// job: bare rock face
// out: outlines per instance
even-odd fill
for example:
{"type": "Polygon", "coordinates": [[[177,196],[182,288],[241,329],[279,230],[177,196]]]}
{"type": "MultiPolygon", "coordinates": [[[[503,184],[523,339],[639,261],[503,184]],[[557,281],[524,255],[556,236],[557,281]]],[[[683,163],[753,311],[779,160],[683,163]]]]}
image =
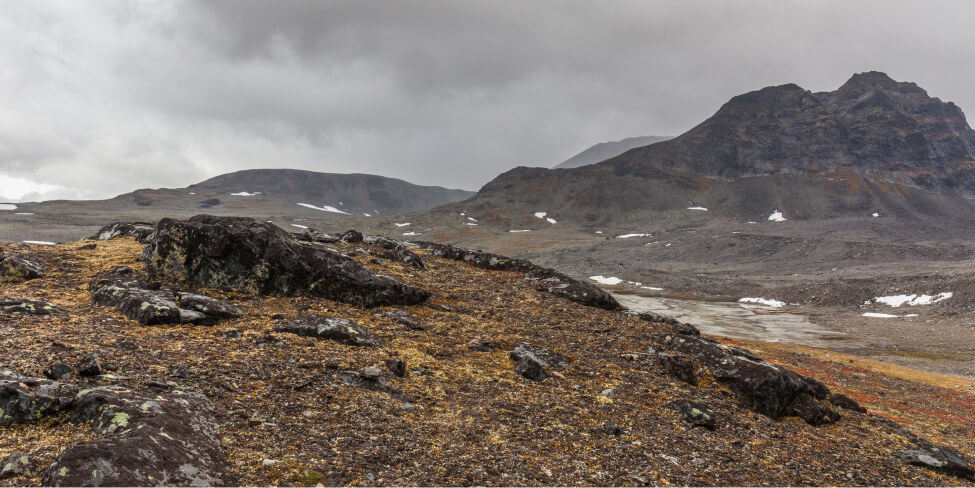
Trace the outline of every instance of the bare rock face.
{"type": "Polygon", "coordinates": [[[157,226],[154,237],[143,253],[148,270],[152,278],[253,294],[320,297],[364,307],[387,305],[411,305],[425,301],[430,293],[390,278],[374,274],[366,267],[345,255],[317,246],[303,244],[278,227],[248,218],[200,215],[187,220],[162,219],[157,226]]]}
{"type": "Polygon", "coordinates": [[[666,350],[683,354],[692,357],[718,380],[740,395],[745,404],[755,411],[774,419],[789,416],[798,416],[811,425],[819,425],[838,421],[842,417],[820,401],[829,397],[829,389],[819,382],[758,358],[747,350],[729,347],[710,340],[692,336],[691,335],[659,335],[654,339],[666,350]]]}
{"type": "Polygon", "coordinates": [[[43,266],[37,262],[17,257],[7,257],[0,254],[0,282],[17,283],[39,278],[43,276],[43,266]]]}
{"type": "Polygon", "coordinates": [[[279,332],[293,333],[297,335],[337,341],[341,343],[354,346],[382,347],[382,341],[356,323],[348,319],[329,317],[312,314],[304,314],[299,316],[293,321],[280,325],[275,329],[279,332]]]}
{"type": "Polygon", "coordinates": [[[622,308],[616,300],[607,292],[587,282],[577,280],[549,268],[542,267],[523,259],[511,258],[495,254],[461,248],[446,244],[427,242],[415,242],[420,248],[429,249],[433,255],[447,259],[465,262],[475,267],[496,271],[510,271],[523,273],[526,279],[538,281],[538,288],[563,298],[584,305],[609,310],[614,310],[622,308]]]}
{"type": "Polygon", "coordinates": [[[134,237],[139,242],[144,244],[149,242],[154,231],[155,225],[151,223],[141,222],[114,222],[103,227],[93,235],[88,238],[92,240],[106,240],[125,237],[134,237]]]}

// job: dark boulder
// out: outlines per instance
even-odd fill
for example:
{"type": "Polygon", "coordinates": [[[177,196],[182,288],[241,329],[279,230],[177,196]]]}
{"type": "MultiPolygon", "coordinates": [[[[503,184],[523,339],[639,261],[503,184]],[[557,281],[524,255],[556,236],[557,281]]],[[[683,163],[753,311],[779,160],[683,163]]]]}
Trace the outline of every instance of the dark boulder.
{"type": "Polygon", "coordinates": [[[678,400],[668,405],[682,415],[683,420],[695,427],[703,427],[709,430],[715,430],[716,426],[716,422],[715,415],[712,409],[703,404],[686,400],[678,400]]]}
{"type": "Polygon", "coordinates": [[[563,355],[555,351],[527,343],[523,343],[513,349],[509,355],[512,360],[519,361],[525,357],[532,357],[543,366],[554,370],[561,371],[567,369],[570,364],[570,359],[563,355]]]}
{"type": "Polygon", "coordinates": [[[143,253],[151,277],[252,294],[320,297],[366,307],[386,305],[410,305],[422,302],[429,297],[429,293],[385,276],[376,275],[363,265],[343,254],[326,249],[321,246],[301,243],[285,231],[273,225],[247,218],[200,215],[184,221],[163,218],[156,227],[155,237],[143,253]]]}
{"type": "Polygon", "coordinates": [[[79,247],[78,249],[81,250],[93,250],[97,249],[97,244],[95,243],[89,243],[91,244],[86,244],[79,247]]]}
{"type": "Polygon", "coordinates": [[[396,309],[390,309],[375,314],[376,317],[385,318],[399,324],[403,325],[412,330],[424,330],[424,327],[413,317],[412,317],[402,310],[396,309]]]}
{"type": "Polygon", "coordinates": [[[527,280],[537,281],[540,290],[583,305],[609,310],[616,310],[621,308],[618,302],[607,292],[590,283],[577,280],[551,269],[536,265],[526,260],[507,257],[485,252],[465,249],[445,244],[418,241],[414,243],[424,249],[429,249],[432,255],[452,260],[461,261],[478,268],[495,271],[505,271],[523,273],[527,280]]]}
{"type": "Polygon", "coordinates": [[[329,244],[341,242],[341,239],[330,235],[326,233],[311,229],[307,229],[302,232],[292,233],[295,239],[302,242],[314,243],[329,244]]]}
{"type": "Polygon", "coordinates": [[[841,418],[838,414],[819,402],[829,396],[829,390],[822,383],[760,359],[747,350],[729,347],[707,339],[682,335],[658,335],[653,339],[665,349],[691,357],[717,379],[739,395],[747,406],[759,413],[775,419],[785,416],[796,415],[812,425],[835,422],[841,418]]]}
{"type": "Polygon", "coordinates": [[[661,358],[662,364],[666,372],[672,377],[693,386],[697,386],[697,376],[695,370],[695,366],[692,360],[678,356],[672,355],[668,355],[661,358]]]}
{"type": "Polygon", "coordinates": [[[40,300],[18,299],[0,299],[0,308],[4,313],[32,315],[49,315],[62,312],[64,311],[52,303],[40,300]]]}
{"type": "Polygon", "coordinates": [[[0,369],[0,427],[32,422],[44,416],[58,413],[68,408],[73,400],[77,389],[72,386],[58,382],[22,376],[10,370],[0,369]]]}
{"type": "Polygon", "coordinates": [[[393,375],[401,378],[406,376],[407,372],[406,364],[404,360],[397,358],[391,358],[384,361],[387,367],[393,375]]]}
{"type": "Polygon", "coordinates": [[[635,315],[641,320],[657,323],[662,323],[671,326],[674,331],[678,334],[700,337],[700,331],[693,325],[679,321],[673,317],[660,314],[653,312],[642,312],[635,315]]]}
{"type": "Polygon", "coordinates": [[[143,222],[117,222],[106,225],[87,239],[94,240],[106,240],[127,237],[133,237],[140,243],[146,244],[150,241],[154,231],[155,224],[143,222]]]}
{"type": "Polygon", "coordinates": [[[542,363],[532,353],[526,353],[520,357],[514,367],[514,371],[518,374],[533,381],[541,381],[550,376],[546,371],[542,363]]]}
{"type": "Polygon", "coordinates": [[[236,485],[237,481],[230,470],[226,454],[219,444],[219,427],[213,416],[213,407],[207,398],[196,392],[174,390],[164,395],[141,393],[119,387],[99,387],[79,392],[71,413],[72,422],[89,424],[101,438],[69,446],[43,474],[42,484],[54,486],[210,486],[236,485]]]}
{"type": "Polygon", "coordinates": [[[88,353],[79,360],[77,367],[78,374],[82,376],[97,376],[102,374],[102,370],[99,357],[96,353],[88,353]]]}
{"type": "Polygon", "coordinates": [[[239,308],[227,302],[203,295],[188,293],[179,293],[179,305],[182,309],[200,312],[210,317],[223,318],[237,318],[243,316],[243,311],[239,308]]]}
{"type": "Polygon", "coordinates": [[[843,409],[856,411],[862,413],[867,413],[867,409],[863,407],[857,402],[851,398],[843,394],[837,393],[832,393],[829,397],[829,402],[835,406],[843,409]]]}
{"type": "Polygon", "coordinates": [[[0,480],[13,477],[21,476],[27,473],[31,465],[30,457],[26,453],[20,452],[16,452],[1,460],[0,461],[0,480]]]}
{"type": "Polygon", "coordinates": [[[362,233],[353,229],[351,229],[340,235],[339,239],[346,243],[359,243],[363,242],[364,238],[362,233]]]}
{"type": "Polygon", "coordinates": [[[329,317],[312,314],[301,314],[294,321],[280,325],[275,330],[280,332],[292,333],[297,335],[330,340],[353,346],[382,347],[382,341],[356,323],[348,319],[329,317]]]}
{"type": "Polygon", "coordinates": [[[55,362],[46,367],[43,372],[44,376],[52,380],[58,380],[67,375],[73,374],[73,369],[68,365],[62,362],[55,362]]]}
{"type": "Polygon", "coordinates": [[[17,283],[39,278],[43,276],[43,266],[36,262],[21,258],[0,256],[0,282],[17,283]]]}
{"type": "Polygon", "coordinates": [[[158,284],[151,284],[137,275],[129,267],[119,267],[112,271],[101,275],[90,285],[93,300],[96,304],[113,307],[128,318],[136,321],[143,325],[154,325],[180,322],[180,310],[176,303],[176,296],[170,291],[158,289],[158,284]]]}
{"type": "Polygon", "coordinates": [[[410,249],[412,247],[416,248],[416,245],[379,236],[371,236],[365,239],[378,247],[386,250],[388,252],[378,253],[379,256],[388,259],[402,262],[416,269],[422,270],[426,270],[427,266],[424,260],[417,254],[410,249]]]}

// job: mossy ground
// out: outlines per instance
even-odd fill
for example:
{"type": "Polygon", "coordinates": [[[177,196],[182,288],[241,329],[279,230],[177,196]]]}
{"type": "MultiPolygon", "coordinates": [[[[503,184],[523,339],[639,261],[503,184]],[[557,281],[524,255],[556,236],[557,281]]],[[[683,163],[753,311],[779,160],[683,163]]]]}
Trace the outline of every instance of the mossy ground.
{"type": "MultiPolygon", "coordinates": [[[[368,256],[356,257],[376,272],[395,277],[434,293],[428,303],[402,308],[426,328],[418,331],[373,315],[381,309],[366,310],[320,299],[252,296],[204,289],[193,290],[232,302],[245,311],[245,316],[211,326],[137,326],[110,308],[92,305],[87,285],[97,273],[125,264],[141,272],[140,245],[129,239],[99,242],[96,251],[79,250],[81,241],[52,247],[4,245],[6,253],[28,255],[46,264],[47,276],[22,284],[3,284],[4,296],[50,300],[67,313],[47,317],[0,316],[0,365],[35,376],[56,359],[74,365],[84,354],[97,351],[103,364],[115,364],[120,383],[139,389],[149,382],[174,381],[202,392],[213,401],[230,462],[244,485],[617,485],[621,484],[762,485],[957,485],[961,481],[900,463],[892,454],[911,445],[872,414],[845,412],[842,422],[814,428],[794,418],[774,421],[743,408],[736,396],[704,374],[696,387],[666,377],[651,356],[627,354],[646,351],[653,335],[668,329],[623,314],[584,307],[539,291],[519,274],[490,272],[424,255],[430,269],[422,272],[395,262],[372,263],[368,256]],[[384,340],[383,348],[357,348],[332,342],[274,332],[275,324],[305,312],[352,319],[384,340]],[[424,368],[431,373],[391,379],[389,384],[414,398],[415,411],[402,411],[403,402],[387,394],[346,386],[337,377],[340,370],[377,366],[394,357],[405,360],[408,370],[424,368]],[[571,368],[538,384],[515,375],[507,352],[522,341],[554,349],[572,358],[571,368]],[[703,403],[715,412],[716,431],[689,427],[668,404],[681,398],[703,403]],[[187,366],[189,379],[169,378],[173,366],[187,366]],[[474,352],[471,345],[483,341],[493,343],[495,352],[474,352]],[[610,423],[623,429],[619,436],[607,432],[610,423]],[[243,330],[242,338],[226,337],[226,331],[243,330]],[[599,394],[609,387],[616,391],[612,398],[599,394]]],[[[942,388],[917,386],[873,373],[813,363],[799,355],[777,352],[773,359],[831,383],[881,415],[894,416],[881,400],[894,385],[914,408],[906,426],[921,435],[975,454],[972,397],[942,388]]],[[[0,430],[0,457],[16,451],[54,452],[91,433],[82,427],[45,422],[0,430]]],[[[7,483],[35,484],[46,465],[39,465],[29,477],[7,483]]]]}

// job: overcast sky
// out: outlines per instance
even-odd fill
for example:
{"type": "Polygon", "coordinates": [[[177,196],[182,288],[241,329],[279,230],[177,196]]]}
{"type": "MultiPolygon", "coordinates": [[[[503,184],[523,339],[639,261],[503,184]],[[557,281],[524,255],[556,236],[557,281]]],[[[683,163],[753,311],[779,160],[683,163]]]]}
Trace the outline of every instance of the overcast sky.
{"type": "Polygon", "coordinates": [[[856,72],[880,69],[899,81],[914,81],[931,94],[975,113],[975,2],[809,1],[465,1],[105,0],[0,1],[0,200],[21,201],[56,198],[104,198],[143,187],[182,187],[219,174],[247,168],[299,168],[327,172],[380,174],[419,183],[475,190],[501,172],[518,165],[551,166],[598,142],[642,135],[678,135],[708,117],[733,95],[791,81],[813,91],[833,90],[856,72]]]}

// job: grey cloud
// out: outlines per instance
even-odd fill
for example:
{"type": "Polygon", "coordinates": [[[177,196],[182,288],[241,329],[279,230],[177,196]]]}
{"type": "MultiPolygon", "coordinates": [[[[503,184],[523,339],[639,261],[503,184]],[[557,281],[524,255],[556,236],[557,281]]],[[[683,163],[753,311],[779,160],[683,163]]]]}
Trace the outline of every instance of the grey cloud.
{"type": "Polygon", "coordinates": [[[793,82],[816,91],[833,89],[855,72],[878,69],[900,80],[914,81],[934,95],[975,111],[975,97],[969,89],[975,70],[964,63],[972,58],[975,35],[967,24],[975,12],[971,2],[944,2],[928,5],[899,1],[738,1],[420,1],[405,2],[261,0],[107,0],[96,2],[37,2],[10,4],[0,20],[0,79],[0,174],[63,187],[47,196],[105,197],[140,187],[182,186],[225,172],[254,167],[295,167],[322,171],[379,173],[419,183],[476,189],[497,174],[519,164],[552,165],[599,141],[639,135],[676,135],[703,120],[733,95],[770,85],[793,82]]]}

